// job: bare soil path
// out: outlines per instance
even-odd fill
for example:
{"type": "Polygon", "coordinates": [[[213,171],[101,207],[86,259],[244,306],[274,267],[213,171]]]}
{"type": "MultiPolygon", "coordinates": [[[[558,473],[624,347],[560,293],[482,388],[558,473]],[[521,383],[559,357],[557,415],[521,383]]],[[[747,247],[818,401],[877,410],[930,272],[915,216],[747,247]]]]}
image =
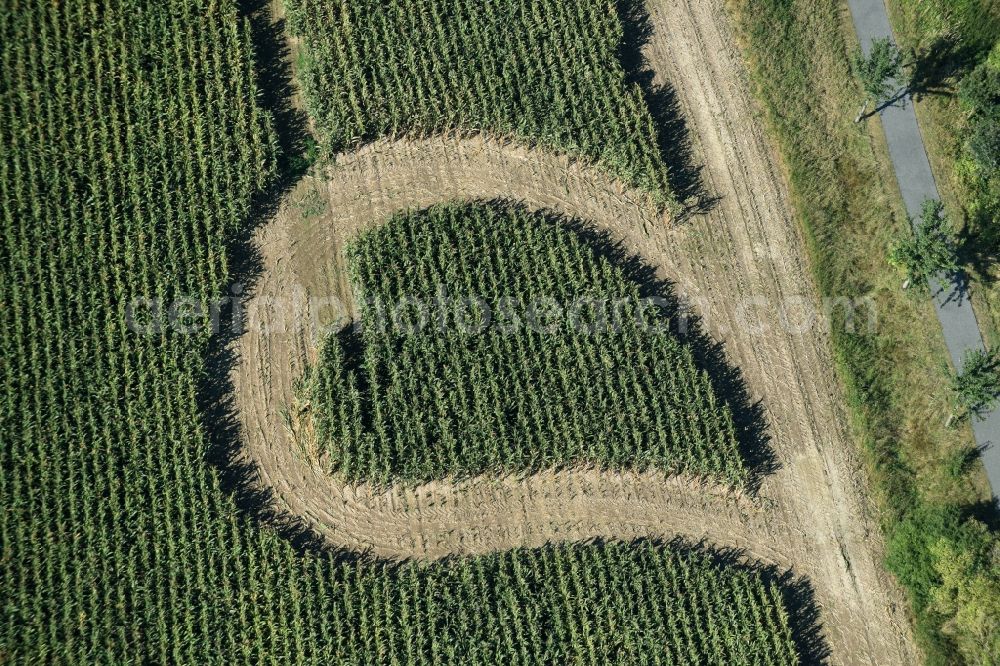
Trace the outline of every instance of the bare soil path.
{"type": "Polygon", "coordinates": [[[432,558],[591,538],[677,537],[743,549],[749,557],[790,569],[812,582],[834,664],[911,664],[917,661],[902,600],[880,567],[881,537],[865,514],[864,493],[841,411],[822,315],[803,327],[799,315],[819,308],[784,185],[749,95],[745,71],[726,23],[721,0],[649,0],[653,35],[645,53],[658,78],[676,87],[708,189],[720,200],[710,212],[675,228],[657,214],[648,198],[591,169],[559,156],[480,138],[440,138],[417,142],[379,142],[340,158],[324,180],[306,179],[274,221],[258,233],[263,271],[247,302],[247,329],[239,340],[233,380],[249,459],[284,511],[301,518],[334,545],[392,558],[432,558]],[[606,231],[675,284],[703,316],[710,335],[724,342],[730,360],[742,370],[753,394],[765,407],[774,449],[783,468],[766,479],[757,500],[679,478],[582,470],[543,473],[522,478],[479,478],[381,490],[343,484],[304,461],[282,413],[291,403],[294,380],[314,357],[321,327],[349,314],[353,301],[342,263],[344,242],[362,229],[379,224],[395,211],[453,199],[502,197],[581,218],[606,231]]]}

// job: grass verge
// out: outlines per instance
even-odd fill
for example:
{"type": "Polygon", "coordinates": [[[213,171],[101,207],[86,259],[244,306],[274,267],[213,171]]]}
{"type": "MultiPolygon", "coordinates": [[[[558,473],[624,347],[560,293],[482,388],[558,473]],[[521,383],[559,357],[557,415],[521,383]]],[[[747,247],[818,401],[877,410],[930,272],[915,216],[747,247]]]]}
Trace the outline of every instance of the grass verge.
{"type": "Polygon", "coordinates": [[[976,174],[964,147],[970,128],[969,109],[962,108],[957,95],[961,79],[984,61],[1000,39],[1000,2],[979,0],[958,2],[939,0],[917,3],[890,0],[886,4],[899,46],[914,62],[914,103],[931,166],[949,217],[959,224],[963,239],[963,259],[967,262],[973,282],[972,299],[986,343],[992,347],[1000,343],[1000,271],[996,260],[1000,253],[1000,234],[995,223],[998,191],[976,174]]]}
{"type": "Polygon", "coordinates": [[[988,535],[967,519],[970,508],[983,507],[989,497],[981,470],[969,464],[972,439],[970,428],[946,429],[948,368],[942,335],[929,300],[903,293],[898,275],[884,260],[889,240],[908,227],[877,119],[859,125],[852,122],[862,93],[850,75],[848,52],[856,46],[843,5],[835,0],[730,0],[729,7],[750,69],[753,87],[780,153],[818,287],[824,297],[871,298],[878,310],[878,325],[872,334],[853,333],[848,321],[834,313],[831,338],[838,373],[843,383],[855,434],[888,543],[887,566],[898,577],[912,603],[917,634],[930,663],[955,663],[963,639],[943,601],[949,589],[941,558],[951,545],[981,559],[989,549],[988,535]]]}

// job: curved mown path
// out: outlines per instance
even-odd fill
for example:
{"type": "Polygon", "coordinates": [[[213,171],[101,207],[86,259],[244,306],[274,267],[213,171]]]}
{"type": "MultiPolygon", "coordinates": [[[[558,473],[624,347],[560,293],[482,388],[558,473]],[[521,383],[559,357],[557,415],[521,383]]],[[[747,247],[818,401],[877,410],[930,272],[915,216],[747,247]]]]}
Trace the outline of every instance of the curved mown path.
{"type": "Polygon", "coordinates": [[[807,577],[814,589],[833,664],[909,664],[917,662],[902,599],[880,568],[880,536],[865,514],[864,493],[840,408],[822,315],[803,327],[802,313],[817,308],[798,231],[790,214],[787,193],[749,98],[745,72],[733,45],[719,0],[664,0],[649,7],[654,33],[646,53],[653,70],[676,87],[709,191],[720,199],[711,211],[675,229],[655,211],[647,197],[566,158],[481,138],[439,138],[416,142],[378,142],[340,159],[323,180],[304,180],[275,220],[258,234],[263,269],[246,305],[247,328],[237,343],[239,360],[233,376],[247,456],[283,511],[301,518],[333,545],[386,557],[437,557],[588,538],[677,537],[743,549],[749,556],[807,577]],[[752,395],[766,410],[773,447],[783,468],[765,480],[757,500],[678,478],[581,470],[543,473],[523,478],[483,478],[380,491],[344,485],[305,462],[283,418],[295,378],[315,356],[319,325],[347,314],[353,299],[341,266],[344,240],[400,210],[455,198],[508,198],[589,221],[653,266],[693,303],[711,335],[724,343],[729,360],[742,370],[752,395]]]}

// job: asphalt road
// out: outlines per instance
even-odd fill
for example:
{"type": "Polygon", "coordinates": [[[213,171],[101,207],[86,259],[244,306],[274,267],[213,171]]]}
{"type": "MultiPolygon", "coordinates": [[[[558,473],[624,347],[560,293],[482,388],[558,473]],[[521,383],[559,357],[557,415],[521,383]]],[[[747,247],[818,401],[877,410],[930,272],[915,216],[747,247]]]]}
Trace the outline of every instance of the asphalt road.
{"type": "MultiPolygon", "coordinates": [[[[938,199],[939,195],[926,153],[911,99],[907,95],[896,102],[881,109],[880,114],[892,162],[906,208],[913,221],[918,224],[922,202],[926,199],[938,199]]],[[[953,278],[942,274],[931,286],[936,313],[942,327],[946,344],[954,366],[960,369],[966,350],[984,348],[980,330],[961,275],[953,278]]],[[[883,0],[848,0],[855,28],[863,50],[868,53],[873,39],[887,37],[894,40],[883,0]]],[[[1000,410],[995,410],[983,420],[973,419],[973,427],[977,443],[983,452],[981,457],[995,497],[1000,493],[1000,410]]]]}

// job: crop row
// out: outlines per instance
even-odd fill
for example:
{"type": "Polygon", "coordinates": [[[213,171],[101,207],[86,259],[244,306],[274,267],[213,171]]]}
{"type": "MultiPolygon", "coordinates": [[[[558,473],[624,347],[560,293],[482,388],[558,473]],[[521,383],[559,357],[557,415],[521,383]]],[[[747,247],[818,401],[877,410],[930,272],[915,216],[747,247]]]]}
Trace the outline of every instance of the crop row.
{"type": "Polygon", "coordinates": [[[667,170],[659,148],[658,135],[641,87],[628,76],[622,62],[626,33],[616,4],[607,0],[359,0],[289,0],[290,29],[302,38],[304,46],[299,74],[310,111],[331,150],[339,152],[380,137],[481,131],[568,152],[598,163],[629,184],[648,190],[664,205],[672,200],[667,170]]]}
{"type": "Polygon", "coordinates": [[[330,611],[330,649],[338,663],[363,664],[509,663],[514,664],[797,664],[798,659],[779,587],[740,567],[721,568],[699,553],[683,552],[645,542],[591,546],[550,546],[539,549],[522,549],[441,564],[372,568],[348,564],[338,569],[338,585],[330,611]]]}
{"type": "Polygon", "coordinates": [[[583,661],[691,661],[680,655],[720,654],[763,663],[792,663],[786,619],[776,588],[752,573],[713,567],[662,547],[584,546],[525,551],[420,566],[338,561],[324,554],[304,553],[239,509],[210,462],[218,457],[206,434],[213,425],[206,379],[207,334],[139,336],[128,330],[125,307],[131,298],[220,294],[228,278],[226,240],[251,218],[253,200],[271,183],[275,153],[271,115],[261,108],[249,25],[231,0],[103,0],[96,2],[9,1],[0,15],[0,306],[0,654],[3,662],[102,664],[352,663],[349,654],[368,662],[428,663],[450,648],[489,663],[535,657],[563,664],[571,654],[583,661]],[[519,612],[520,622],[499,624],[519,612]]]}
{"type": "Polygon", "coordinates": [[[360,338],[331,336],[307,385],[327,469],[352,479],[383,483],[398,479],[413,481],[481,473],[516,473],[579,463],[619,469],[656,468],[711,477],[738,485],[747,478],[728,404],[717,397],[707,373],[698,367],[668,317],[669,301],[648,301],[622,267],[590,246],[582,234],[557,221],[518,208],[474,203],[441,205],[400,215],[354,242],[347,252],[356,291],[362,298],[360,338]]]}

